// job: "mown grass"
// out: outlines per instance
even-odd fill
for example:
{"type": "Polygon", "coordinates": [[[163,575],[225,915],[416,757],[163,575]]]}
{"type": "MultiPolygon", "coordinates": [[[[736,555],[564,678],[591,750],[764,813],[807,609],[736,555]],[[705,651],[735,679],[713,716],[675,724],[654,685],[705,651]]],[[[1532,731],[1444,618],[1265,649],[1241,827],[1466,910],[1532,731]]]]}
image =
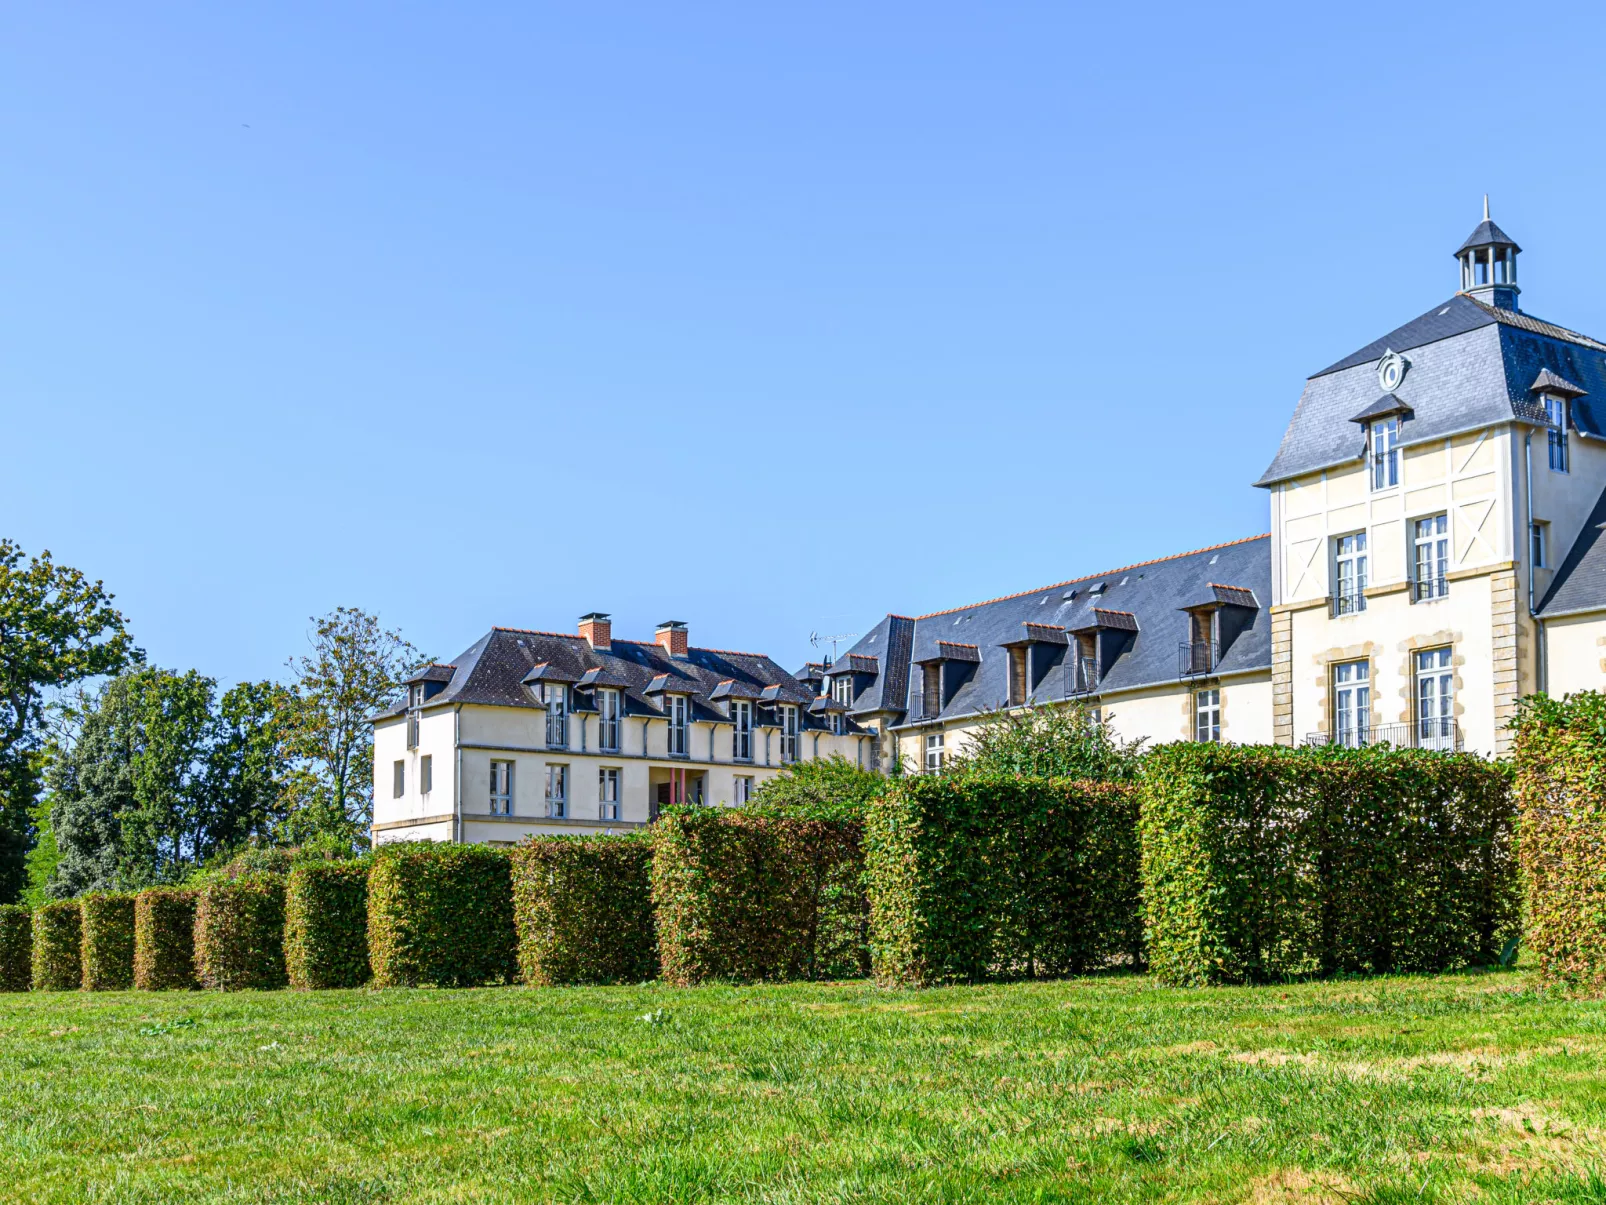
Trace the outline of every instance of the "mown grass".
{"type": "Polygon", "coordinates": [[[0,998],[0,1197],[25,1202],[977,1201],[1028,1202],[1606,1202],[1606,1017],[1600,1004],[1538,997],[1521,972],[1190,991],[1163,990],[1137,976],[895,994],[858,983],[810,986],[287,993],[31,994],[0,998]]]}

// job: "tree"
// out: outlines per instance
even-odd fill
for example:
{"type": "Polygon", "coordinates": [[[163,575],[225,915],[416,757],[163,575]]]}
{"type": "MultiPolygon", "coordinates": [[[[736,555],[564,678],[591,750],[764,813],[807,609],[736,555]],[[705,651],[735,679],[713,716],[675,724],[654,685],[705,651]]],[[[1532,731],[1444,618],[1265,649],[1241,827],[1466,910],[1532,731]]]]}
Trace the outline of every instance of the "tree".
{"type": "Polygon", "coordinates": [[[969,734],[966,752],[950,761],[950,772],[988,772],[1101,780],[1126,780],[1135,775],[1141,741],[1121,742],[1114,737],[1106,721],[1077,702],[1058,706],[988,713],[969,734]]]}
{"type": "Polygon", "coordinates": [[[288,742],[293,696],[285,686],[269,681],[240,683],[224,694],[220,700],[209,768],[215,810],[210,833],[211,844],[218,850],[233,850],[250,843],[267,844],[283,837],[289,796],[288,742]]]}
{"type": "Polygon", "coordinates": [[[335,834],[359,845],[365,844],[372,819],[373,743],[370,718],[395,700],[409,669],[424,659],[398,632],[383,629],[377,617],[356,608],[341,607],[314,622],[311,654],[290,660],[289,667],[294,671],[287,732],[288,749],[298,762],[288,787],[291,801],[287,830],[292,840],[300,841],[321,833],[335,834]]]}
{"type": "Polygon", "coordinates": [[[25,857],[34,833],[32,814],[39,788],[46,704],[52,691],[117,671],[143,658],[126,629],[126,620],[99,581],[91,582],[77,569],[56,564],[48,551],[30,559],[10,540],[0,539],[0,902],[17,899],[26,878],[25,857]]]}
{"type": "Polygon", "coordinates": [[[761,806],[792,808],[818,819],[858,819],[863,817],[865,807],[888,788],[888,779],[877,772],[861,769],[839,754],[834,754],[828,758],[788,764],[774,777],[764,782],[754,796],[754,803],[761,806]]]}

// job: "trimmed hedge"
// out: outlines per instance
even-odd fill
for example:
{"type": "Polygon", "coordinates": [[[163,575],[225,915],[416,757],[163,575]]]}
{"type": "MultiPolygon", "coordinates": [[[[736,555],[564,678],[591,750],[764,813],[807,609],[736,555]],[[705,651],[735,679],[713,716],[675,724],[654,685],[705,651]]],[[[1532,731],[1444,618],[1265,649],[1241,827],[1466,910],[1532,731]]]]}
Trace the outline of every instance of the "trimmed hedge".
{"type": "Polygon", "coordinates": [[[27,907],[20,905],[0,905],[0,991],[9,992],[30,990],[32,977],[32,913],[27,907]]]}
{"type": "Polygon", "coordinates": [[[134,987],[139,990],[189,990],[198,986],[195,967],[195,924],[197,893],[193,890],[177,888],[148,888],[138,893],[135,900],[134,937],[134,987]]]}
{"type": "Polygon", "coordinates": [[[349,988],[364,985],[370,977],[367,931],[368,891],[368,864],[364,861],[326,861],[301,864],[292,869],[286,882],[285,927],[285,956],[290,986],[301,989],[349,988]]]}
{"type": "Polygon", "coordinates": [[[663,978],[683,986],[707,980],[782,981],[863,975],[867,970],[867,906],[863,888],[863,825],[855,820],[830,820],[754,806],[750,808],[688,808],[665,813],[652,828],[652,884],[663,978]]]}
{"type": "Polygon", "coordinates": [[[530,985],[634,983],[657,977],[658,965],[651,886],[652,846],[643,835],[531,837],[511,852],[514,916],[518,941],[518,963],[523,980],[530,985]]]}
{"type": "Polygon", "coordinates": [[[112,893],[92,893],[80,897],[81,921],[82,986],[84,990],[127,990],[132,987],[134,976],[135,920],[135,898],[132,894],[112,893]]]}
{"type": "Polygon", "coordinates": [[[1520,830],[1519,859],[1527,911],[1524,942],[1536,957],[1541,981],[1568,991],[1598,993],[1606,989],[1606,831],[1606,695],[1589,690],[1557,700],[1536,696],[1523,700],[1516,720],[1515,791],[1520,830]]]}
{"type": "Polygon", "coordinates": [[[375,854],[369,878],[368,909],[369,954],[375,986],[472,986],[513,982],[517,974],[516,939],[513,918],[510,860],[506,853],[495,848],[418,842],[387,845],[375,854]]]}
{"type": "Polygon", "coordinates": [[[194,941],[196,975],[203,987],[222,990],[273,989],[284,987],[287,981],[284,956],[285,880],[278,874],[252,873],[227,882],[208,884],[200,889],[196,903],[194,941]]]}
{"type": "Polygon", "coordinates": [[[870,914],[870,949],[875,978],[884,985],[912,986],[1006,978],[1055,977],[1094,969],[1120,961],[1142,964],[1142,932],[1138,894],[1137,805],[1135,791],[1127,784],[976,773],[908,777],[870,806],[867,817],[866,856],[870,914]]]}
{"type": "Polygon", "coordinates": [[[82,985],[81,931],[81,913],[78,900],[54,901],[35,910],[33,922],[32,986],[34,990],[56,991],[77,990],[82,985]]]}
{"type": "Polygon", "coordinates": [[[1145,757],[1141,775],[1142,876],[1151,965],[1161,981],[1176,984],[1259,982],[1316,973],[1433,971],[1492,962],[1518,920],[1509,775],[1505,767],[1474,756],[1382,747],[1359,749],[1177,744],[1156,748],[1145,757]]]}

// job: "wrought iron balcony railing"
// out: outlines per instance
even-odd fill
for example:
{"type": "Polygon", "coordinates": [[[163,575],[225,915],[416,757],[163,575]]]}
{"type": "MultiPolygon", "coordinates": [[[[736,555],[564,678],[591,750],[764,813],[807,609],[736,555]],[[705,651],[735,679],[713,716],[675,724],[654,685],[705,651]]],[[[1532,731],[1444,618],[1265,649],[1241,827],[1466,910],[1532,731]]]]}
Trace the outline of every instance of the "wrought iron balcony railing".
{"type": "Polygon", "coordinates": [[[1179,677],[1185,678],[1208,675],[1214,672],[1219,660],[1219,651],[1214,641],[1191,641],[1181,643],[1179,650],[1179,677]]]}
{"type": "Polygon", "coordinates": [[[1336,745],[1353,748],[1386,745],[1396,748],[1413,748],[1448,752],[1462,750],[1463,737],[1454,719],[1429,718],[1410,723],[1373,726],[1345,729],[1335,733],[1318,732],[1307,735],[1305,744],[1315,746],[1336,745]]]}
{"type": "Polygon", "coordinates": [[[1336,593],[1329,597],[1330,618],[1360,613],[1366,610],[1366,598],[1363,592],[1358,590],[1336,593]]]}
{"type": "Polygon", "coordinates": [[[1448,592],[1448,580],[1445,574],[1435,574],[1431,576],[1419,578],[1412,581],[1412,592],[1413,600],[1418,602],[1431,600],[1447,596],[1448,592]]]}
{"type": "Polygon", "coordinates": [[[1083,694],[1095,692],[1098,688],[1099,674],[1097,657],[1078,656],[1072,659],[1070,694],[1083,694]]]}

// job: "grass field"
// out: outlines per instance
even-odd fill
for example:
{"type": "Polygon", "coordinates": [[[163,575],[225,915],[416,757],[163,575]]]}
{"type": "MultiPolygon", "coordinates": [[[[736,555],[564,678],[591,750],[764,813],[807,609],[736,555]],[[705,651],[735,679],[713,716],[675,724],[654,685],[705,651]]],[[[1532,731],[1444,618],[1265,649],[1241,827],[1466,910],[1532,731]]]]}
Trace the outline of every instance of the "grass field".
{"type": "Polygon", "coordinates": [[[893,1201],[1606,1202],[1606,1017],[1600,1004],[1539,998],[1521,973],[1352,981],[1240,990],[1167,991],[1134,976],[901,994],[857,984],[679,990],[664,988],[201,994],[37,994],[0,997],[0,1193],[9,1202],[893,1201]]]}

